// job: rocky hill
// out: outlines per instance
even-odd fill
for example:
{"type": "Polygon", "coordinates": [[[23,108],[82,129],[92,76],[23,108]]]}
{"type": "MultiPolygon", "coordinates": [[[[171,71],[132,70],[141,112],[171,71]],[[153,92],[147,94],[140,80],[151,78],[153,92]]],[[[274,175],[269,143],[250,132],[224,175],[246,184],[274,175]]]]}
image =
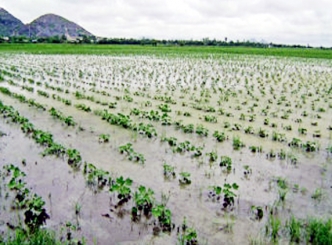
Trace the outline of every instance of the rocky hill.
{"type": "Polygon", "coordinates": [[[22,30],[23,30],[25,26],[20,20],[16,18],[4,9],[0,7],[0,36],[12,36],[19,35],[22,30]]]}
{"type": "Polygon", "coordinates": [[[18,19],[13,16],[4,9],[0,7],[0,36],[16,36],[37,37],[46,37],[59,36],[66,35],[67,39],[74,38],[85,35],[86,36],[94,36],[92,34],[80,26],[75,23],[68,20],[60,16],[53,14],[47,14],[40,17],[36,19],[30,23],[25,25],[18,19]]]}
{"type": "Polygon", "coordinates": [[[60,16],[52,14],[47,14],[38,18],[26,26],[30,29],[31,36],[36,37],[43,37],[58,36],[65,35],[68,37],[76,37],[84,35],[88,36],[92,36],[92,34],[73,22],[70,21],[60,16]]]}

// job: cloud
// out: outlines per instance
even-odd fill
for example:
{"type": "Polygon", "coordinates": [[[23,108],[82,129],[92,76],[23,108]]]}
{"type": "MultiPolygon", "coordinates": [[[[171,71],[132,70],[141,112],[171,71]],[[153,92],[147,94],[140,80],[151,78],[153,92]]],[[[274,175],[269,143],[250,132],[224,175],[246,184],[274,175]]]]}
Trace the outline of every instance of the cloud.
{"type": "Polygon", "coordinates": [[[310,0],[254,0],[250,1],[244,0],[170,0],[166,1],[154,0],[55,0],[0,0],[0,5],[25,23],[30,22],[42,14],[51,13],[57,14],[77,23],[95,35],[107,37],[125,37],[130,38],[151,37],[161,39],[201,39],[205,37],[223,39],[227,36],[229,40],[245,40],[254,39],[259,40],[264,39],[270,42],[293,44],[309,44],[317,46],[332,46],[332,17],[330,13],[332,8],[332,0],[318,0],[314,2],[310,0]]]}

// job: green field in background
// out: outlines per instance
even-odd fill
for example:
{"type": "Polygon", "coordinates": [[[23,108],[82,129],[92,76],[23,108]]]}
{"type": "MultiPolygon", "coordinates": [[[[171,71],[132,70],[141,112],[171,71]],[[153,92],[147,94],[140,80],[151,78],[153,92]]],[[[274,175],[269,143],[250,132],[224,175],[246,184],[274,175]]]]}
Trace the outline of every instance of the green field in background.
{"type": "Polygon", "coordinates": [[[317,58],[332,59],[332,50],[327,50],[315,48],[310,48],[306,49],[300,48],[263,48],[241,47],[227,47],[205,46],[152,46],[130,45],[105,45],[83,44],[12,44],[2,43],[0,46],[0,52],[22,53],[37,54],[84,54],[107,55],[175,55],[173,56],[182,55],[191,55],[206,56],[222,54],[235,54],[260,55],[286,57],[317,58]]]}

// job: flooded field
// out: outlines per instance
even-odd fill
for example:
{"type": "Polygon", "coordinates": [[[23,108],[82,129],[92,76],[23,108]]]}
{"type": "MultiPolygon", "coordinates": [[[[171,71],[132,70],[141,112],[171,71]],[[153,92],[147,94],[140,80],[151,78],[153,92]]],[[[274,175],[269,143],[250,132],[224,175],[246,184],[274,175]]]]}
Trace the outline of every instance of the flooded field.
{"type": "MultiPolygon", "coordinates": [[[[291,219],[301,222],[302,230],[309,225],[309,219],[326,220],[331,218],[332,198],[332,139],[332,61],[320,59],[280,58],[251,56],[221,55],[202,58],[195,56],[162,57],[148,56],[111,56],[2,54],[0,58],[1,81],[0,86],[0,168],[13,164],[26,174],[24,179],[30,189],[44,200],[47,214],[46,227],[56,231],[63,240],[86,240],[87,244],[257,244],[278,243],[283,244],[312,242],[302,233],[295,241],[290,228],[291,219]],[[41,139],[42,132],[50,134],[49,141],[41,139]]],[[[6,234],[11,227],[22,223],[24,214],[10,208],[15,197],[6,186],[8,179],[2,174],[1,191],[0,233],[6,234]]]]}

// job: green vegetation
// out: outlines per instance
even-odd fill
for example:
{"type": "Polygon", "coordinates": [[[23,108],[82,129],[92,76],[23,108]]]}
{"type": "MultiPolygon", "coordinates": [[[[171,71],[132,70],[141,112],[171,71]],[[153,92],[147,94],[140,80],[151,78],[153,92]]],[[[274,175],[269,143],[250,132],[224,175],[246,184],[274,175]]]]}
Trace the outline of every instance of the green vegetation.
{"type": "Polygon", "coordinates": [[[100,134],[99,137],[98,141],[100,142],[98,143],[104,143],[109,142],[110,138],[110,135],[108,134],[100,134]]]}
{"type": "Polygon", "coordinates": [[[132,213],[134,221],[135,220],[139,219],[141,217],[142,213],[146,216],[148,216],[151,212],[155,201],[154,194],[153,190],[144,186],[139,186],[138,191],[135,192],[134,197],[135,206],[132,209],[132,213]]]}
{"type": "Polygon", "coordinates": [[[298,220],[293,216],[292,215],[290,219],[286,224],[286,226],[288,229],[290,237],[290,241],[292,242],[299,243],[301,239],[301,227],[302,225],[300,221],[298,220]]]}
{"type": "Polygon", "coordinates": [[[266,235],[271,237],[271,239],[274,243],[278,241],[280,235],[281,221],[279,218],[273,215],[270,215],[268,222],[268,225],[266,225],[266,235]]]}
{"type": "Polygon", "coordinates": [[[152,210],[152,214],[156,219],[157,217],[159,228],[164,232],[170,232],[172,228],[172,222],[171,218],[172,216],[171,211],[162,204],[158,204],[160,205],[156,205],[152,210]]]}
{"type": "Polygon", "coordinates": [[[167,164],[165,162],[163,165],[163,173],[165,178],[169,178],[173,177],[173,179],[176,175],[175,171],[175,167],[167,164]]]}
{"type": "Polygon", "coordinates": [[[131,143],[127,143],[127,144],[120,146],[119,145],[119,150],[121,154],[122,154],[126,153],[128,157],[129,160],[132,161],[137,162],[143,165],[145,162],[146,161],[144,155],[140,153],[134,151],[134,150],[131,143]]]}
{"type": "Polygon", "coordinates": [[[0,235],[0,244],[3,245],[34,245],[38,244],[43,245],[63,245],[64,243],[56,238],[56,236],[54,232],[48,230],[42,229],[39,230],[31,234],[29,234],[20,229],[17,229],[15,233],[15,234],[2,237],[0,235]]]}
{"type": "Polygon", "coordinates": [[[182,245],[193,245],[198,244],[197,237],[197,232],[194,228],[190,227],[187,226],[186,218],[184,217],[183,223],[181,227],[181,233],[178,237],[179,244],[182,245]]]}
{"type": "Polygon", "coordinates": [[[274,215],[270,215],[267,223],[265,227],[266,236],[270,238],[273,243],[279,242],[278,241],[284,231],[287,233],[289,241],[292,243],[299,244],[325,245],[332,244],[332,219],[325,220],[316,218],[308,218],[304,220],[298,219],[292,215],[285,223],[285,225],[282,224],[281,219],[274,215]]]}
{"type": "Polygon", "coordinates": [[[180,184],[185,185],[191,184],[191,180],[190,178],[191,174],[187,172],[181,172],[179,173],[180,177],[179,180],[180,184]]]}
{"type": "Polygon", "coordinates": [[[109,172],[103,170],[98,168],[91,163],[89,163],[85,162],[84,165],[83,174],[87,177],[87,181],[88,185],[92,186],[96,186],[100,189],[103,189],[106,185],[110,185],[112,182],[111,183],[112,178],[110,176],[109,172]]]}
{"type": "MultiPolygon", "coordinates": [[[[0,56],[0,91],[7,106],[0,101],[1,137],[0,149],[5,152],[17,150],[9,159],[19,156],[19,162],[28,174],[43,171],[47,177],[50,170],[55,171],[53,179],[47,178],[49,190],[41,192],[45,201],[31,194],[33,189],[27,188],[21,172],[13,169],[14,176],[0,192],[4,205],[12,198],[16,201],[0,215],[10,213],[15,216],[16,209],[30,206],[33,218],[39,215],[38,211],[45,202],[52,208],[65,201],[54,198],[54,188],[59,187],[68,192],[71,207],[62,209],[65,214],[73,218],[64,229],[68,231],[79,229],[91,239],[86,227],[106,219],[112,223],[106,227],[100,226],[101,232],[111,227],[114,231],[103,233],[107,238],[129,232],[128,239],[136,239],[137,233],[148,236],[162,232],[170,233],[165,243],[198,244],[197,234],[217,213],[217,219],[212,221],[216,231],[223,231],[226,236],[220,242],[231,241],[234,232],[249,227],[266,227],[266,237],[256,239],[263,244],[278,243],[299,243],[328,244],[329,220],[319,220],[319,216],[302,220],[296,218],[300,211],[311,213],[318,209],[317,215],[326,216],[331,204],[327,179],[331,168],[331,125],[332,94],[330,66],[332,60],[264,57],[218,53],[227,47],[166,47],[159,44],[155,47],[143,46],[119,46],[77,45],[73,51],[84,52],[84,48],[97,47],[92,53],[108,47],[109,55],[82,56],[23,55],[3,52],[0,56]],[[181,223],[187,209],[196,228],[188,227],[186,219],[181,223]],[[241,224],[235,222],[239,213],[249,215],[241,224]],[[133,232],[117,230],[131,226],[133,232]],[[127,49],[127,53],[117,53],[120,48],[127,49]],[[88,219],[87,213],[99,212],[88,219]],[[168,199],[171,203],[172,211],[167,207],[168,199]],[[58,185],[58,176],[65,185],[58,185]],[[68,176],[73,176],[73,181],[66,180],[68,176]],[[78,127],[74,119],[80,119],[78,127]],[[307,195],[305,187],[311,187],[307,195]],[[12,191],[19,195],[6,194],[12,191]],[[147,50],[148,56],[140,52],[147,50]],[[295,208],[301,204],[301,211],[295,208]],[[194,212],[202,212],[197,217],[194,212]],[[251,206],[242,205],[243,201],[251,206]]],[[[222,236],[204,233],[206,241],[214,241],[222,236]]],[[[33,185],[38,190],[44,176],[33,185]]],[[[24,226],[30,226],[31,222],[20,220],[24,226]]],[[[245,245],[246,237],[239,237],[239,241],[245,245]]]]}
{"type": "MultiPolygon", "coordinates": [[[[13,209],[17,210],[17,214],[21,220],[24,220],[24,224],[20,223],[13,237],[3,238],[5,240],[4,244],[23,244],[22,241],[27,241],[27,244],[36,244],[35,241],[39,241],[42,239],[46,239],[55,244],[56,241],[53,235],[39,228],[47,222],[45,221],[51,217],[47,213],[45,207],[45,201],[39,196],[31,191],[27,186],[27,184],[24,180],[24,177],[27,175],[18,167],[12,164],[3,166],[4,172],[0,174],[2,179],[8,178],[9,180],[7,185],[10,191],[14,193],[14,197],[12,201],[12,205],[13,209]],[[20,217],[24,215],[24,218],[20,217]]],[[[1,236],[0,237],[0,244],[3,244],[1,236]]]]}
{"type": "Polygon", "coordinates": [[[84,45],[62,44],[4,44],[4,43],[0,45],[0,52],[22,53],[41,54],[83,54],[118,55],[171,55],[176,56],[180,54],[183,55],[196,55],[206,57],[210,55],[231,54],[259,55],[270,56],[292,57],[313,58],[317,58],[332,59],[332,50],[293,48],[261,48],[239,47],[222,47],[200,46],[156,46],[158,47],[150,46],[126,45],[84,45]]]}
{"type": "Polygon", "coordinates": [[[233,149],[235,150],[239,150],[244,147],[245,147],[245,145],[242,140],[241,140],[239,136],[234,136],[233,139],[233,149]]]}
{"type": "Polygon", "coordinates": [[[232,159],[230,157],[226,156],[221,156],[221,158],[219,166],[226,169],[227,172],[230,173],[232,169],[232,159]]]}
{"type": "Polygon", "coordinates": [[[128,200],[131,196],[131,191],[130,187],[131,187],[133,181],[129,178],[124,179],[123,175],[122,177],[121,175],[120,177],[116,179],[116,181],[110,188],[110,192],[117,192],[118,194],[118,198],[121,200],[129,201],[128,200]]]}
{"type": "Polygon", "coordinates": [[[314,245],[325,245],[332,244],[332,219],[325,221],[313,218],[308,220],[306,231],[306,241],[314,245]]]}
{"type": "Polygon", "coordinates": [[[219,186],[211,186],[210,189],[211,189],[208,195],[209,198],[214,202],[220,202],[218,201],[223,200],[222,204],[223,208],[223,210],[228,211],[226,210],[231,210],[234,208],[235,202],[235,197],[237,196],[235,193],[235,191],[237,191],[239,187],[238,184],[234,183],[233,184],[225,183],[224,183],[223,187],[219,186]],[[222,195],[223,195],[223,199],[222,200],[222,195]]]}

